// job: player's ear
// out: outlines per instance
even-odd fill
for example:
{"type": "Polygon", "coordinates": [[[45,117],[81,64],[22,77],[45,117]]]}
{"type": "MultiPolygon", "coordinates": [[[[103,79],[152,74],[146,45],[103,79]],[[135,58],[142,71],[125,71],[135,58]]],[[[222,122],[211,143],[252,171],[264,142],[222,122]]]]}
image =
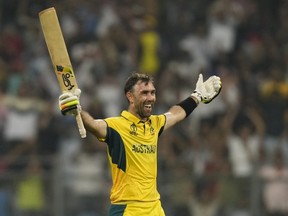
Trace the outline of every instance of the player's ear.
{"type": "Polygon", "coordinates": [[[131,91],[129,91],[126,93],[126,97],[129,103],[132,103],[133,101],[133,95],[131,91]]]}

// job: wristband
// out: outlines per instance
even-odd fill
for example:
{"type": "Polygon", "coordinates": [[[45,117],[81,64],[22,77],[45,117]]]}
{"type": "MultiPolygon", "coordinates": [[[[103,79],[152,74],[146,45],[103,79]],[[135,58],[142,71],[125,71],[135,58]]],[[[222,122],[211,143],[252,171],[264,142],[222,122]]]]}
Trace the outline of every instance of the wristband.
{"type": "Polygon", "coordinates": [[[194,99],[190,97],[187,98],[179,103],[175,105],[181,106],[179,107],[183,108],[186,113],[186,117],[184,118],[188,117],[197,106],[198,105],[194,99]]]}

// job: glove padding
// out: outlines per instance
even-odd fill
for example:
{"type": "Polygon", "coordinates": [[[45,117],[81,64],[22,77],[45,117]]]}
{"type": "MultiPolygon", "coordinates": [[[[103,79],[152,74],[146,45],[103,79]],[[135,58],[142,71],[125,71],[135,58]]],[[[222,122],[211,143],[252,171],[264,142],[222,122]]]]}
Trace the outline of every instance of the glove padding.
{"type": "Polygon", "coordinates": [[[217,97],[220,92],[222,87],[222,83],[220,77],[216,76],[210,76],[204,83],[203,80],[203,75],[201,74],[199,74],[199,76],[198,80],[196,84],[196,88],[192,94],[190,95],[194,97],[198,100],[198,101],[207,104],[211,102],[215,97],[217,97]]]}
{"type": "Polygon", "coordinates": [[[65,92],[59,96],[59,107],[63,115],[75,115],[82,110],[81,109],[81,108],[79,100],[80,98],[81,90],[79,89],[77,89],[73,92],[65,92]]]}

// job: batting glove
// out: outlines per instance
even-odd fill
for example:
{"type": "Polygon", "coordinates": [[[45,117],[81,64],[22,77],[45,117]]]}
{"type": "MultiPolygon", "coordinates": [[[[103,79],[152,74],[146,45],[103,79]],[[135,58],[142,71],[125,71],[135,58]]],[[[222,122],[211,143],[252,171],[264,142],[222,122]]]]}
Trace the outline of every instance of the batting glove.
{"type": "Polygon", "coordinates": [[[210,76],[204,83],[203,80],[203,75],[201,74],[199,74],[199,76],[198,80],[196,84],[196,88],[192,94],[190,95],[192,96],[198,100],[198,102],[201,102],[206,104],[211,102],[220,92],[222,87],[222,85],[220,77],[216,76],[210,76]]]}
{"type": "Polygon", "coordinates": [[[65,92],[59,96],[59,107],[63,115],[76,115],[78,111],[81,111],[81,108],[79,100],[80,98],[81,90],[79,89],[77,89],[73,92],[65,92]]]}

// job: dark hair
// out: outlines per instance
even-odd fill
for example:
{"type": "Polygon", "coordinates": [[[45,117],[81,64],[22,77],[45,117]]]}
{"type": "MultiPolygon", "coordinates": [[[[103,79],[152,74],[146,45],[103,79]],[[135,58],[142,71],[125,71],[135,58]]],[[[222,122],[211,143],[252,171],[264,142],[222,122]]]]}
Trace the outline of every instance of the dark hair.
{"type": "Polygon", "coordinates": [[[151,82],[153,83],[154,81],[153,77],[150,76],[146,74],[143,74],[134,72],[134,73],[131,74],[128,78],[125,84],[124,88],[124,92],[125,94],[129,91],[131,91],[135,84],[139,81],[144,82],[146,83],[151,82]]]}

